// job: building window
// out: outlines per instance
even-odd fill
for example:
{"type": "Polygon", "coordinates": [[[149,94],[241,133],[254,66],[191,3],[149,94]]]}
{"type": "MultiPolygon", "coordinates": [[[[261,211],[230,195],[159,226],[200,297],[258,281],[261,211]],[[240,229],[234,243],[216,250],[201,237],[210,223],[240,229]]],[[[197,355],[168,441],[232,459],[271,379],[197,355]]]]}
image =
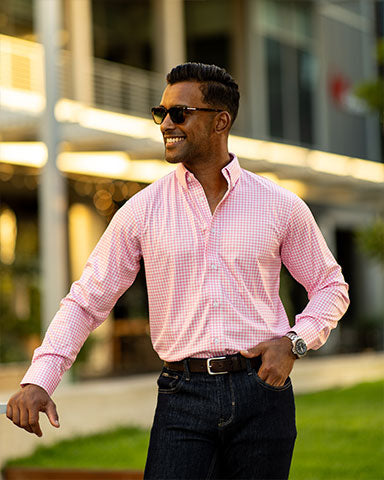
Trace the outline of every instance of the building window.
{"type": "Polygon", "coordinates": [[[313,86],[314,82],[313,78],[314,68],[314,60],[312,55],[308,52],[304,50],[297,50],[297,78],[298,88],[299,120],[299,139],[301,143],[308,144],[313,144],[313,86]]]}
{"type": "Polygon", "coordinates": [[[264,41],[267,83],[267,102],[269,125],[269,135],[274,139],[309,145],[313,144],[313,104],[315,61],[311,50],[312,40],[312,28],[311,6],[304,2],[280,2],[272,0],[262,3],[260,25],[264,41]]]}
{"type": "Polygon", "coordinates": [[[282,138],[284,137],[283,128],[283,123],[282,82],[281,47],[278,41],[270,38],[265,39],[265,48],[267,60],[268,97],[269,129],[269,133],[271,137],[282,138]]]}
{"type": "Polygon", "coordinates": [[[30,0],[2,0],[0,3],[0,33],[4,35],[9,35],[23,38],[27,40],[35,40],[33,20],[33,2],[30,0]]]}
{"type": "Polygon", "coordinates": [[[148,70],[152,69],[152,29],[151,6],[149,0],[92,0],[92,6],[94,37],[94,47],[95,57],[148,70]]]}
{"type": "Polygon", "coordinates": [[[232,19],[232,0],[215,0],[205,1],[185,0],[185,7],[186,30],[187,44],[187,60],[217,65],[231,71],[230,59],[231,55],[232,19]]]}

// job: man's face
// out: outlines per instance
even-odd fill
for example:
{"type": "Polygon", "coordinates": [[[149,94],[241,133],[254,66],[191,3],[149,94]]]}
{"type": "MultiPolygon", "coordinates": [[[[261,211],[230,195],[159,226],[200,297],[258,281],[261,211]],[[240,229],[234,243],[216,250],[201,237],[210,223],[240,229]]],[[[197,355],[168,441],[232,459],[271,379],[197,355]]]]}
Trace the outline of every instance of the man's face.
{"type": "MultiPolygon", "coordinates": [[[[177,124],[173,122],[168,113],[163,121],[160,128],[163,135],[165,147],[165,160],[171,163],[177,163],[182,162],[187,165],[191,165],[197,161],[202,161],[209,156],[212,147],[215,112],[207,112],[195,111],[191,112],[186,111],[184,123],[177,124]]],[[[187,81],[169,85],[165,89],[161,101],[161,105],[168,109],[174,106],[181,106],[211,108],[213,107],[203,102],[202,97],[198,82],[187,81]]]]}

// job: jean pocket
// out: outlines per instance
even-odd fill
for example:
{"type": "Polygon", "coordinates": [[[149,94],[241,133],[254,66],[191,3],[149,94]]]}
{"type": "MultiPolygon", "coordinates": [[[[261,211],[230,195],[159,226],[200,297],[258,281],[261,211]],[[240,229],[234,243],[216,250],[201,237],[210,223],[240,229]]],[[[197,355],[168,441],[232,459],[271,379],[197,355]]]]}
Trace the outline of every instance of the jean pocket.
{"type": "Polygon", "coordinates": [[[184,373],[167,369],[164,367],[157,381],[158,389],[158,393],[167,393],[165,394],[175,393],[179,390],[183,382],[184,378],[184,373]]]}
{"type": "Polygon", "coordinates": [[[283,386],[276,386],[269,384],[260,378],[256,372],[255,373],[255,370],[253,375],[259,385],[263,388],[270,391],[277,391],[275,392],[284,391],[289,389],[293,386],[292,385],[290,377],[287,378],[283,386]]]}

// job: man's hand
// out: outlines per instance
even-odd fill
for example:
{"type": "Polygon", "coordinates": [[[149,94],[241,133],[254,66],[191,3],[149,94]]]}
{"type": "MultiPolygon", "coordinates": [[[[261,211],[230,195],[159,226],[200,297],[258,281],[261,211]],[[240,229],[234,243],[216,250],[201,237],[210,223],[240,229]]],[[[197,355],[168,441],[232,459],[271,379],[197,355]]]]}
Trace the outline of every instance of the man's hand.
{"type": "Polygon", "coordinates": [[[39,423],[39,411],[46,413],[52,426],[59,428],[59,421],[55,403],[52,400],[46,391],[37,385],[29,384],[21,388],[19,392],[12,396],[8,402],[7,409],[7,417],[16,425],[30,433],[34,433],[39,437],[43,436],[39,423]]]}
{"type": "Polygon", "coordinates": [[[262,360],[262,364],[257,375],[265,382],[273,386],[283,386],[291,371],[296,357],[292,351],[292,343],[290,339],[286,337],[283,337],[278,339],[262,342],[255,347],[248,350],[239,351],[245,358],[251,358],[261,356],[262,360]]]}

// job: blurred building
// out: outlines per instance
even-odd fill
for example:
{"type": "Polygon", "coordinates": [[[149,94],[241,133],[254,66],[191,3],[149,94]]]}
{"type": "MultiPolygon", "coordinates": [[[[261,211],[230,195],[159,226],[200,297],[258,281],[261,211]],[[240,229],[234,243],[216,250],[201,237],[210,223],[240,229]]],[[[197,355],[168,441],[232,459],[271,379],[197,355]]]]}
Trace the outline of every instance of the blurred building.
{"type": "MultiPolygon", "coordinates": [[[[78,278],[89,254],[113,214],[125,200],[173,168],[163,161],[163,145],[159,131],[150,118],[150,107],[159,103],[168,70],[183,61],[214,63],[229,70],[241,87],[241,108],[230,139],[231,150],[238,155],[243,168],[268,177],[299,195],[309,204],[332,251],[342,265],[350,288],[352,304],[346,316],[321,353],[382,348],[382,321],[384,313],[384,271],[361,253],[354,239],[356,231],[368,225],[384,212],[383,130],[377,114],[370,112],[354,94],[354,86],[383,74],[374,55],[375,45],[383,35],[384,1],[362,0],[339,1],[239,0],[2,0],[0,7],[0,263],[0,363],[28,358],[39,340],[40,325],[46,326],[73,279],[78,278]]],[[[92,337],[88,374],[126,373],[150,370],[158,364],[148,336],[145,278],[142,270],[132,287],[119,301],[107,322],[92,337]]],[[[284,273],[282,295],[291,318],[306,303],[304,290],[284,273]]]]}

